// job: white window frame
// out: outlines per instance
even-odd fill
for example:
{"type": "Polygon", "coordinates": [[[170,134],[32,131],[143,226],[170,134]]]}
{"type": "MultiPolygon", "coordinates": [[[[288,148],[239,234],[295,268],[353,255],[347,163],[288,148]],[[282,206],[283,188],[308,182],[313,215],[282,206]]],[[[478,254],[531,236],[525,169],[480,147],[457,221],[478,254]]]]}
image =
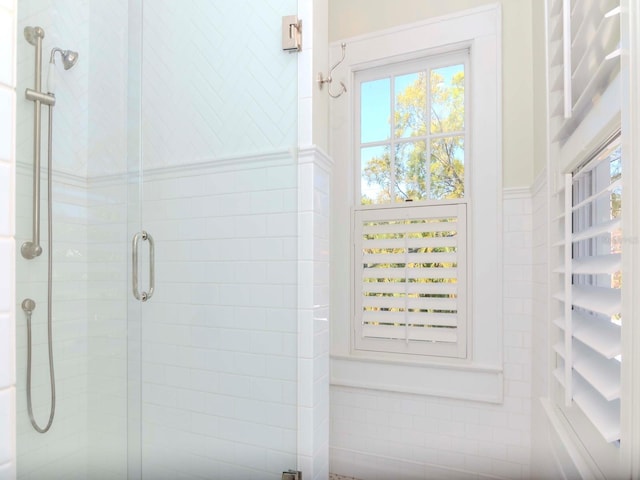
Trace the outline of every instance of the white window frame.
{"type": "MultiPolygon", "coordinates": [[[[331,154],[337,162],[333,172],[331,254],[332,265],[331,292],[331,384],[441,396],[499,403],[503,399],[502,306],[502,198],[501,11],[499,5],[491,5],[347,40],[347,59],[334,73],[333,78],[345,82],[348,92],[353,92],[356,72],[398,62],[407,62],[426,57],[469,49],[469,70],[474,75],[468,86],[468,142],[465,146],[465,175],[468,179],[465,194],[469,199],[468,220],[468,253],[469,303],[466,358],[459,359],[354,350],[352,338],[353,271],[351,221],[356,196],[353,161],[356,109],[353,97],[348,94],[331,101],[331,154]]],[[[341,43],[331,45],[330,64],[341,58],[341,43]]]]}
{"type": "MultiPolygon", "coordinates": [[[[469,202],[468,198],[469,174],[468,166],[470,154],[468,148],[469,136],[468,93],[469,77],[469,53],[467,49],[444,52],[438,55],[419,58],[415,60],[390,64],[354,72],[354,126],[353,177],[355,181],[354,190],[352,225],[354,248],[352,259],[354,263],[352,348],[356,351],[383,352],[416,355],[430,355],[457,358],[467,358],[468,340],[466,333],[468,303],[466,294],[468,281],[466,269],[467,224],[466,207],[469,202]],[[439,214],[438,206],[462,205],[464,210],[456,210],[465,223],[459,227],[456,244],[460,255],[456,255],[458,278],[456,284],[456,329],[452,332],[456,338],[455,343],[450,340],[428,342],[409,339],[411,328],[394,327],[382,327],[407,334],[407,338],[374,338],[364,333],[372,328],[363,326],[363,284],[361,280],[362,260],[359,231],[361,224],[358,220],[360,216],[376,217],[381,216],[388,219],[392,210],[398,219],[420,217],[427,219],[439,214]],[[417,72],[425,72],[428,78],[430,71],[453,65],[462,65],[464,69],[464,115],[463,130],[455,132],[431,132],[429,128],[425,135],[418,137],[396,138],[394,134],[396,123],[390,124],[389,137],[379,141],[362,143],[362,103],[361,92],[362,84],[381,79],[390,79],[417,72]],[[464,181],[464,194],[462,198],[439,200],[425,199],[402,203],[392,201],[365,205],[361,204],[362,148],[370,148],[372,142],[375,147],[389,145],[394,152],[394,146],[402,143],[425,142],[427,146],[427,158],[431,150],[430,141],[449,136],[463,137],[465,158],[464,181]]],[[[395,103],[395,80],[390,80],[389,85],[389,102],[395,103]]],[[[426,110],[430,111],[431,99],[427,98],[426,110]]],[[[391,104],[390,109],[392,116],[395,110],[391,104]]],[[[394,198],[397,192],[391,191],[394,198]]]]}

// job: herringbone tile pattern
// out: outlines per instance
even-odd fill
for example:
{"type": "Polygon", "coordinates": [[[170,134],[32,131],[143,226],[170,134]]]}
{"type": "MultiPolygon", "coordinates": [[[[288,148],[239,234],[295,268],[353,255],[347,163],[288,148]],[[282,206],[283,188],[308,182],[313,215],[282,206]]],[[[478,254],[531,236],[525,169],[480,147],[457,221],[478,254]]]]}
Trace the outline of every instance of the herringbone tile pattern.
{"type": "Polygon", "coordinates": [[[297,108],[297,74],[296,57],[282,51],[279,44],[281,16],[296,6],[289,0],[272,0],[261,2],[259,10],[250,0],[215,2],[196,0],[185,2],[160,0],[154,3],[154,8],[145,10],[142,73],[144,167],[151,168],[185,164],[233,155],[269,151],[295,144],[297,108]]]}

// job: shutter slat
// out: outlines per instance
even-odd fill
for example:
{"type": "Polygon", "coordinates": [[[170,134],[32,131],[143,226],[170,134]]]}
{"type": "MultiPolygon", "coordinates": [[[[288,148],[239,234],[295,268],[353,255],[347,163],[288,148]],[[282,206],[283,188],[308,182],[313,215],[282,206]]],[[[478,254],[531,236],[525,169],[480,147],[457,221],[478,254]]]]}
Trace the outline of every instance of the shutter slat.
{"type": "Polygon", "coordinates": [[[362,229],[363,235],[382,234],[412,233],[443,232],[455,232],[457,229],[457,220],[448,218],[446,219],[438,219],[435,221],[412,223],[396,222],[398,223],[365,223],[362,229]]]}
{"type": "MultiPolygon", "coordinates": [[[[549,61],[549,65],[563,65],[563,39],[561,35],[559,38],[554,38],[550,40],[550,49],[549,54],[550,56],[549,61]]],[[[561,24],[563,19],[560,19],[561,24]]]]}
{"type": "Polygon", "coordinates": [[[367,239],[363,241],[363,249],[402,249],[406,247],[411,248],[429,248],[452,247],[456,247],[458,242],[457,237],[426,237],[428,238],[391,239],[367,239]]]}
{"type": "Polygon", "coordinates": [[[572,274],[611,274],[615,273],[621,269],[621,254],[612,254],[608,255],[585,257],[572,260],[572,274]]]}
{"type": "Polygon", "coordinates": [[[563,76],[563,72],[562,65],[555,65],[550,67],[549,76],[549,91],[554,93],[558,92],[558,93],[562,94],[563,76]]]}
{"type": "Polygon", "coordinates": [[[588,239],[597,237],[604,234],[610,233],[616,230],[620,229],[621,223],[621,218],[615,218],[605,222],[601,223],[587,229],[578,233],[575,233],[572,237],[572,242],[576,242],[588,239]]]}
{"type": "Polygon", "coordinates": [[[370,268],[364,268],[362,274],[362,280],[377,278],[404,279],[405,277],[411,279],[457,279],[457,268],[370,268]]]}
{"type": "Polygon", "coordinates": [[[572,301],[573,305],[593,312],[602,314],[610,317],[620,313],[621,309],[621,291],[618,289],[580,285],[581,286],[574,285],[572,288],[572,301]]]}
{"type": "Polygon", "coordinates": [[[621,178],[609,184],[606,188],[599,191],[576,204],[572,207],[572,211],[576,211],[584,206],[593,202],[606,195],[610,195],[611,192],[621,187],[622,183],[621,178]]]}
{"type": "Polygon", "coordinates": [[[362,331],[364,336],[370,338],[379,338],[404,340],[406,334],[409,341],[425,341],[434,342],[453,343],[457,342],[457,334],[456,329],[448,328],[416,327],[398,327],[382,325],[369,326],[364,324],[362,331]]]}
{"type": "MultiPolygon", "coordinates": [[[[610,321],[580,314],[574,311],[572,317],[574,337],[607,359],[612,359],[621,354],[621,330],[620,326],[610,321]]],[[[563,331],[564,329],[564,318],[561,317],[555,320],[554,324],[563,331]]]]}
{"type": "Polygon", "coordinates": [[[550,0],[549,5],[549,10],[550,16],[555,17],[557,17],[561,16],[562,10],[562,0],[550,0]]]}
{"type": "MultiPolygon", "coordinates": [[[[549,100],[550,110],[549,114],[551,117],[564,118],[564,90],[554,90],[549,92],[549,100]]],[[[562,76],[559,83],[562,85],[562,76]]]]}
{"type": "Polygon", "coordinates": [[[426,297],[415,298],[404,296],[400,297],[371,296],[363,296],[362,304],[364,308],[393,308],[405,310],[456,310],[457,299],[453,299],[426,297]]]}
{"type": "MultiPolygon", "coordinates": [[[[584,380],[577,376],[575,380],[573,388],[574,394],[573,398],[575,402],[607,442],[614,442],[620,439],[620,400],[608,401],[604,399],[600,395],[585,384],[584,380]]],[[[564,380],[564,371],[562,366],[553,370],[553,376],[563,388],[565,387],[564,380]]]]}
{"type": "Polygon", "coordinates": [[[607,442],[614,442],[620,439],[620,401],[616,400],[609,402],[604,399],[596,392],[585,386],[581,388],[577,388],[573,398],[575,402],[589,419],[607,442]]]}
{"type": "Polygon", "coordinates": [[[458,323],[458,315],[454,313],[409,313],[405,314],[401,312],[377,311],[367,311],[363,313],[363,323],[372,324],[378,323],[383,324],[393,324],[404,325],[407,323],[410,325],[441,326],[452,327],[457,327],[458,323]]]}
{"type": "Polygon", "coordinates": [[[553,346],[553,350],[563,359],[565,359],[565,350],[564,345],[562,342],[558,342],[553,346]]]}
{"type": "Polygon", "coordinates": [[[553,376],[564,389],[565,384],[564,381],[564,371],[563,367],[559,367],[553,370],[553,376]]]}
{"type": "Polygon", "coordinates": [[[377,293],[400,294],[406,293],[413,294],[420,294],[429,295],[440,294],[453,295],[457,294],[457,284],[453,283],[433,282],[385,282],[367,282],[363,283],[362,289],[364,293],[377,293]]]}
{"type": "Polygon", "coordinates": [[[607,401],[611,401],[620,398],[620,363],[614,359],[605,360],[595,352],[583,346],[578,342],[573,342],[573,368],[607,401]]]}
{"type": "MultiPolygon", "coordinates": [[[[614,360],[603,361],[603,359],[597,357],[598,354],[581,345],[575,341],[572,344],[572,368],[582,376],[584,381],[586,382],[606,400],[611,401],[620,397],[620,370],[618,362],[614,360]]],[[[563,343],[558,342],[554,347],[554,351],[562,358],[566,361],[566,351],[563,343]]]]}
{"type": "Polygon", "coordinates": [[[424,264],[429,263],[455,263],[457,257],[456,253],[442,252],[437,252],[433,253],[412,253],[407,255],[403,253],[393,254],[379,254],[375,253],[363,255],[363,264],[391,264],[420,263],[424,264]]]}
{"type": "Polygon", "coordinates": [[[571,50],[572,56],[572,77],[574,110],[578,98],[586,89],[588,83],[594,79],[598,79],[599,87],[603,91],[610,79],[605,76],[598,76],[599,65],[604,61],[607,54],[614,50],[620,39],[620,28],[619,19],[605,18],[606,12],[615,6],[616,2],[609,2],[604,5],[601,1],[587,7],[577,9],[576,19],[578,23],[572,24],[572,32],[573,38],[571,50]],[[574,24],[578,28],[573,28],[574,24]]]}

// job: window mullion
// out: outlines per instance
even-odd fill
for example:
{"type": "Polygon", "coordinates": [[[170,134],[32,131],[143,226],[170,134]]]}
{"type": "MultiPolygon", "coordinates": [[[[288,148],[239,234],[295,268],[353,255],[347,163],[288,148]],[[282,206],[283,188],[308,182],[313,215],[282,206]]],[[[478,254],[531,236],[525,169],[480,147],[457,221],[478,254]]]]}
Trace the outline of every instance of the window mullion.
{"type": "Polygon", "coordinates": [[[426,97],[426,105],[425,107],[427,110],[425,114],[426,124],[426,155],[425,162],[426,160],[427,173],[425,181],[425,186],[426,194],[428,199],[432,199],[431,190],[431,161],[432,139],[433,137],[431,131],[431,110],[432,106],[431,91],[431,70],[427,69],[425,73],[426,97]]]}
{"type": "Polygon", "coordinates": [[[396,163],[395,155],[396,135],[395,131],[396,127],[395,116],[395,77],[393,74],[390,79],[390,133],[390,150],[389,154],[390,160],[390,203],[395,203],[396,195],[396,188],[395,161],[396,163]]]}
{"type": "MultiPolygon", "coordinates": [[[[403,235],[404,241],[404,308],[405,339],[405,342],[408,346],[409,342],[409,314],[408,316],[409,298],[408,280],[409,276],[408,273],[409,251],[409,247],[407,239],[408,237],[408,233],[406,230],[403,235]]],[[[411,221],[407,220],[404,223],[408,225],[411,221]]]]}

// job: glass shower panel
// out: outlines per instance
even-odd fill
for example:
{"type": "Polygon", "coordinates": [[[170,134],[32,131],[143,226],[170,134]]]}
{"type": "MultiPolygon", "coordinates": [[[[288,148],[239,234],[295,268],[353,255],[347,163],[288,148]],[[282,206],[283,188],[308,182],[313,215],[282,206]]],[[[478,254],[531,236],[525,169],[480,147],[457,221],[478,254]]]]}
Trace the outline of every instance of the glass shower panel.
{"type": "MultiPolygon", "coordinates": [[[[282,472],[297,466],[297,166],[291,153],[297,142],[297,58],[281,49],[281,17],[297,12],[295,0],[245,1],[159,0],[142,4],[142,169],[141,228],[155,239],[155,292],[142,307],[140,358],[141,471],[143,478],[171,478],[186,477],[279,479],[282,472]]],[[[148,245],[141,245],[143,286],[148,286],[148,245]]]]}
{"type": "MultiPolygon", "coordinates": [[[[27,411],[27,334],[24,316],[18,316],[17,329],[17,478],[126,478],[127,452],[127,302],[128,294],[127,219],[131,214],[127,206],[127,128],[128,120],[127,103],[128,73],[127,56],[128,2],[124,0],[109,2],[22,0],[18,2],[18,92],[35,86],[35,48],[21,35],[25,27],[39,27],[43,30],[42,89],[48,92],[47,69],[51,51],[56,47],[78,51],[78,61],[69,71],[64,71],[60,56],[56,56],[55,104],[52,127],[52,170],[47,169],[47,107],[42,107],[42,169],[37,173],[41,178],[41,241],[44,254],[31,260],[19,256],[16,260],[18,302],[30,297],[37,304],[33,314],[33,369],[31,390],[35,417],[39,424],[46,423],[50,407],[50,394],[46,331],[47,301],[47,258],[52,255],[52,322],[56,401],[55,415],[50,430],[44,434],[37,433],[30,423],[27,411]],[[47,238],[49,200],[52,207],[52,243],[47,238]],[[53,194],[48,198],[46,181],[51,172],[53,194]]],[[[31,237],[33,193],[34,103],[19,95],[17,101],[17,228],[20,244],[31,237]]]]}

